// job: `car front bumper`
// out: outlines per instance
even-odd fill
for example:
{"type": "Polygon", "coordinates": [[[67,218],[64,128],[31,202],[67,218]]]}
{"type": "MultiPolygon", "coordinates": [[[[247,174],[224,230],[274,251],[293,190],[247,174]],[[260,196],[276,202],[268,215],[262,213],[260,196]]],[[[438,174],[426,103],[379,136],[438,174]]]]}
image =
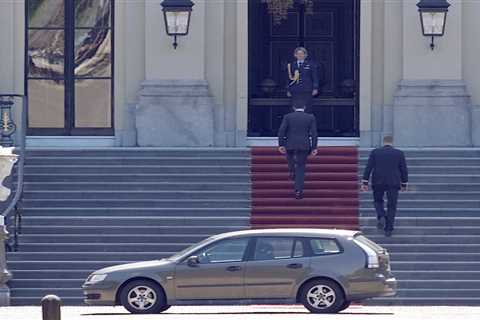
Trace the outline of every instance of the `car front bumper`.
{"type": "Polygon", "coordinates": [[[116,306],[116,289],[113,283],[105,282],[100,282],[102,283],[90,284],[87,283],[82,286],[84,297],[84,301],[87,305],[98,306],[116,306]]]}

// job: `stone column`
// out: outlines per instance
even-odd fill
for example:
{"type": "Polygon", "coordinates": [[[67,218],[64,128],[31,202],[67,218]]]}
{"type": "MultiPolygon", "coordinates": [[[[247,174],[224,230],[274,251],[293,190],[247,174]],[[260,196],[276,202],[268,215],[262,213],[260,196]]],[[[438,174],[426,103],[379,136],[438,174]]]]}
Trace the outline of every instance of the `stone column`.
{"type": "Polygon", "coordinates": [[[418,11],[416,6],[417,0],[403,0],[403,75],[394,98],[393,107],[393,133],[396,145],[411,147],[466,147],[472,145],[471,130],[471,106],[470,97],[462,77],[462,0],[450,0],[451,5],[447,18],[445,35],[435,39],[436,48],[432,51],[429,47],[430,39],[422,35],[418,11]]]}
{"type": "MultiPolygon", "coordinates": [[[[6,283],[11,279],[11,275],[8,271],[6,261],[5,242],[9,236],[5,225],[4,217],[0,215],[0,306],[8,306],[10,301],[10,291],[6,283]]],[[[0,147],[0,201],[5,201],[9,196],[11,191],[2,185],[4,179],[10,175],[14,164],[17,160],[17,156],[12,153],[13,148],[4,148],[0,147]]]]}
{"type": "Polygon", "coordinates": [[[142,84],[139,95],[139,102],[136,113],[137,144],[141,147],[201,147],[214,146],[214,115],[215,103],[209,92],[206,76],[205,30],[206,4],[205,0],[195,0],[192,14],[189,35],[178,38],[179,47],[175,50],[172,45],[173,39],[166,34],[162,9],[159,1],[145,1],[145,69],[146,79],[142,84]]]}
{"type": "Polygon", "coordinates": [[[139,97],[139,103],[136,113],[136,125],[138,146],[143,147],[208,147],[214,145],[213,118],[214,101],[208,92],[208,86],[206,80],[152,80],[143,82],[139,97]]]}

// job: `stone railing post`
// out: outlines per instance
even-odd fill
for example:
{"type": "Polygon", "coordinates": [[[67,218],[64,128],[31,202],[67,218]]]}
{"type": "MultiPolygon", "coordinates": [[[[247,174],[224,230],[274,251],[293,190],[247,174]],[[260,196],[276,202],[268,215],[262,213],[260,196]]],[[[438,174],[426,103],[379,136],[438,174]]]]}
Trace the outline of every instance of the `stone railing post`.
{"type": "MultiPolygon", "coordinates": [[[[6,226],[5,216],[0,215],[0,306],[8,306],[10,302],[10,291],[6,283],[11,279],[11,275],[7,269],[5,243],[8,237],[6,226]]],[[[7,200],[11,192],[9,188],[3,186],[3,182],[6,177],[10,175],[14,164],[17,160],[17,155],[13,154],[13,148],[4,148],[0,147],[0,201],[4,201],[7,200]]]]}

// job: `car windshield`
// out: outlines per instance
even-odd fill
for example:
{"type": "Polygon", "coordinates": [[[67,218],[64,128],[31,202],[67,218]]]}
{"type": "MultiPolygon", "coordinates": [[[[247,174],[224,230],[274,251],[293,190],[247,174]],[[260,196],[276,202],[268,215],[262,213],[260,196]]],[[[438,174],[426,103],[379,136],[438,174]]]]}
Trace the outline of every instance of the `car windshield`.
{"type": "Polygon", "coordinates": [[[179,252],[167,258],[167,260],[177,260],[183,256],[187,253],[191,251],[194,251],[198,249],[208,242],[210,242],[216,238],[216,237],[213,236],[205,239],[201,241],[200,242],[190,246],[179,252]]]}

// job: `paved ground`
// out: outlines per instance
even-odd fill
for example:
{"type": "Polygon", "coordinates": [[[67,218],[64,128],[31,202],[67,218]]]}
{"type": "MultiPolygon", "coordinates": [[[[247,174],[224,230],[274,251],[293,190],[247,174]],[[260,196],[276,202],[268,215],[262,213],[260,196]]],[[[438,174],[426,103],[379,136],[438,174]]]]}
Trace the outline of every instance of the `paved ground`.
{"type": "MultiPolygon", "coordinates": [[[[373,307],[353,306],[340,314],[336,315],[319,315],[309,314],[303,307],[291,306],[240,306],[238,307],[173,307],[163,314],[155,315],[130,315],[121,307],[112,308],[106,307],[68,307],[62,308],[62,320],[114,320],[161,319],[190,320],[194,318],[200,320],[283,320],[335,319],[362,320],[368,319],[381,320],[385,319],[392,320],[404,319],[409,320],[451,320],[455,319],[468,320],[480,320],[480,307],[373,307]]],[[[41,309],[37,307],[10,307],[8,308],[0,308],[0,320],[41,320],[41,309]]]]}

